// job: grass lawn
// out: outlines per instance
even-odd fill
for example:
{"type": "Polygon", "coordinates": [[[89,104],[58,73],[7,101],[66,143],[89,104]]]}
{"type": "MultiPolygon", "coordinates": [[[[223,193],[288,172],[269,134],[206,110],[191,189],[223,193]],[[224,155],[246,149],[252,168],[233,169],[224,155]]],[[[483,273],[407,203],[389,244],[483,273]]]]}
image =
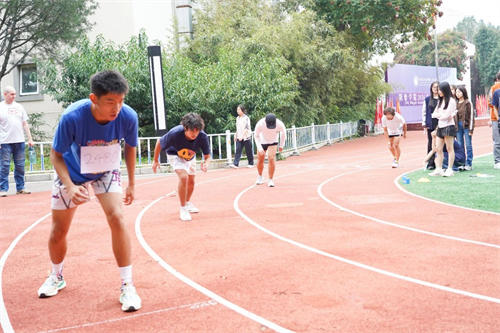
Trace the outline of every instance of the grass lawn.
{"type": "Polygon", "coordinates": [[[404,184],[400,178],[399,184],[408,191],[421,196],[452,204],[465,207],[490,211],[500,213],[500,169],[493,169],[493,155],[488,155],[479,158],[475,158],[473,162],[473,170],[469,171],[455,172],[454,177],[432,177],[428,175],[430,171],[419,170],[405,175],[410,179],[410,184],[404,184]],[[418,180],[428,179],[431,182],[422,182],[418,180]]]}

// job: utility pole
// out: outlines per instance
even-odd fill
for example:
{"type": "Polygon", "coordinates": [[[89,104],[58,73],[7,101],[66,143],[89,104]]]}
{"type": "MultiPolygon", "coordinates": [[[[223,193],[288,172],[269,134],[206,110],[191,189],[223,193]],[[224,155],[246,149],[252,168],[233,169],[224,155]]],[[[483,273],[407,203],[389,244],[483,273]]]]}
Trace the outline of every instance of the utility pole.
{"type": "Polygon", "coordinates": [[[434,19],[434,43],[435,59],[436,77],[436,81],[439,81],[438,62],[438,42],[437,33],[436,16],[435,14],[433,15],[434,19]]]}

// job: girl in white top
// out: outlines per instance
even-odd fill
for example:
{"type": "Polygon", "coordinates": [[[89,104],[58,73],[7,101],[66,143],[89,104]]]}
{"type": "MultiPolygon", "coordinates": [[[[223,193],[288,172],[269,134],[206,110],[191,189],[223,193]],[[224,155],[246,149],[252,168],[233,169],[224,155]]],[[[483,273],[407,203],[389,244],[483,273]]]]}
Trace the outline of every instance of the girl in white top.
{"type": "Polygon", "coordinates": [[[438,92],[440,97],[438,105],[432,115],[432,117],[438,119],[438,125],[436,143],[436,150],[437,154],[436,159],[436,169],[428,175],[432,176],[453,176],[453,172],[452,167],[454,162],[455,156],[453,145],[454,139],[456,132],[454,117],[457,111],[456,102],[453,96],[449,83],[445,81],[440,83],[438,92]],[[442,167],[443,157],[443,149],[445,143],[449,158],[448,163],[448,167],[446,171],[443,171],[442,167]]]}
{"type": "Polygon", "coordinates": [[[399,159],[401,154],[400,143],[400,137],[406,138],[407,126],[404,118],[391,107],[387,107],[384,111],[384,115],[382,118],[382,126],[384,129],[384,135],[388,141],[388,147],[393,157],[392,168],[396,168],[399,167],[399,159]]]}
{"type": "Polygon", "coordinates": [[[252,134],[250,119],[246,114],[246,108],[242,105],[237,106],[237,112],[238,116],[236,120],[236,133],[234,139],[236,144],[236,148],[234,162],[229,166],[233,168],[238,168],[243,148],[244,146],[248,161],[248,166],[249,168],[253,167],[254,162],[253,157],[254,159],[252,148],[251,138],[252,134]]]}

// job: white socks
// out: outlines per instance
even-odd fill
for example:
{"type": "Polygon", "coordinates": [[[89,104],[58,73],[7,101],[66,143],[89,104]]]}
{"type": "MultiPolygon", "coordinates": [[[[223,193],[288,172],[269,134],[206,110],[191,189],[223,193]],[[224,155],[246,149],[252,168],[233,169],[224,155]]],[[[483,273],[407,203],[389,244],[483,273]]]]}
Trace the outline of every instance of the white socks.
{"type": "Polygon", "coordinates": [[[64,262],[63,260],[61,263],[57,264],[52,263],[52,268],[51,275],[63,276],[62,275],[62,273],[64,262]]]}
{"type": "Polygon", "coordinates": [[[132,265],[128,265],[130,266],[120,267],[119,266],[120,275],[122,283],[123,284],[132,284],[132,265]]]}

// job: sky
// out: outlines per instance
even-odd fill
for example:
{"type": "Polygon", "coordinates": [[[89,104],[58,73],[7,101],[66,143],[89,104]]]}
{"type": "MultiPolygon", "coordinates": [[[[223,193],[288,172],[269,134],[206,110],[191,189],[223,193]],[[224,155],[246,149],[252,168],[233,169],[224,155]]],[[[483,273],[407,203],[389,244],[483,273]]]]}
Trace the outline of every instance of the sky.
{"type": "Polygon", "coordinates": [[[460,22],[464,17],[473,16],[478,22],[482,19],[486,23],[490,23],[497,26],[500,25],[500,0],[442,0],[443,2],[439,9],[445,14],[437,20],[437,31],[440,33],[448,29],[454,28],[458,22],[460,22]]]}

